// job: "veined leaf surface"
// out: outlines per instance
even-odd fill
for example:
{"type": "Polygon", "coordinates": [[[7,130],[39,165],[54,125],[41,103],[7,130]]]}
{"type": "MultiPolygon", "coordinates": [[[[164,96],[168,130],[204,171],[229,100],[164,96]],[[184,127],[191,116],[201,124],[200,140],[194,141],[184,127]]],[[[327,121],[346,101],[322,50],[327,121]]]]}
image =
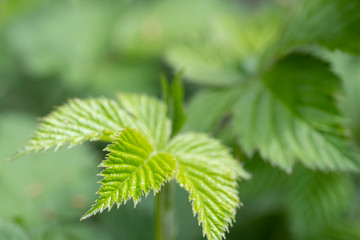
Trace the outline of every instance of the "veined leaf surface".
{"type": "Polygon", "coordinates": [[[333,228],[333,224],[343,221],[343,217],[349,209],[353,195],[354,187],[349,176],[341,173],[330,173],[314,172],[308,169],[302,168],[296,168],[293,174],[289,180],[289,185],[285,199],[285,203],[289,216],[291,230],[298,239],[308,239],[310,236],[318,234],[330,227],[333,228]]]}
{"type": "Polygon", "coordinates": [[[146,138],[137,131],[131,128],[125,128],[116,138],[116,140],[106,148],[109,152],[106,158],[100,166],[107,168],[99,174],[104,177],[101,181],[102,185],[99,191],[100,197],[88,212],[81,219],[85,219],[107,208],[110,210],[115,203],[119,206],[132,198],[135,206],[143,195],[147,195],[152,189],[155,193],[159,191],[161,186],[172,178],[176,170],[176,164],[175,160],[171,155],[164,153],[157,153],[146,138]]]}
{"type": "Polygon", "coordinates": [[[247,174],[236,160],[232,158],[227,149],[217,141],[202,134],[187,133],[179,135],[173,139],[168,148],[168,151],[175,156],[178,166],[177,180],[180,185],[190,193],[189,200],[191,201],[194,215],[198,215],[198,219],[203,228],[203,233],[210,240],[223,238],[225,233],[235,216],[236,208],[240,206],[237,189],[237,181],[238,176],[247,177],[247,174]]]}
{"type": "Polygon", "coordinates": [[[171,133],[171,122],[167,115],[167,110],[166,105],[162,102],[154,98],[149,97],[145,95],[121,94],[118,97],[120,103],[123,108],[131,114],[134,119],[134,127],[141,131],[156,149],[160,149],[165,147],[169,140],[171,133]]]}
{"type": "Polygon", "coordinates": [[[343,120],[337,109],[335,102],[335,90],[340,87],[336,83],[336,76],[330,73],[326,64],[312,57],[300,54],[294,54],[278,62],[271,72],[267,73],[262,81],[252,81],[244,85],[243,91],[235,108],[235,120],[234,124],[241,144],[248,155],[252,155],[255,150],[259,150],[260,154],[274,165],[278,166],[290,173],[295,161],[299,161],[311,169],[357,171],[359,166],[357,155],[350,146],[341,124],[343,120]]]}
{"type": "Polygon", "coordinates": [[[360,13],[360,1],[356,0],[334,0],[330,1],[324,0],[319,0],[315,1],[311,0],[305,0],[299,8],[294,17],[290,21],[289,26],[285,35],[285,44],[307,45],[318,44],[326,47],[330,49],[339,49],[354,52],[358,51],[360,48],[359,42],[360,38],[360,13]]]}
{"type": "Polygon", "coordinates": [[[26,146],[19,151],[14,157],[15,158],[31,152],[35,152],[43,150],[47,150],[52,147],[56,147],[56,149],[66,144],[70,144],[70,146],[77,145],[85,141],[103,140],[110,141],[112,136],[124,127],[124,126],[133,125],[130,115],[123,110],[120,109],[119,104],[114,101],[102,98],[84,100],[76,99],[69,100],[67,104],[59,107],[47,116],[43,118],[35,133],[26,146]]]}
{"type": "Polygon", "coordinates": [[[153,98],[143,95],[132,95],[124,94],[119,97],[121,100],[121,106],[118,102],[104,98],[95,98],[83,100],[77,99],[72,99],[66,104],[57,108],[47,116],[43,118],[34,135],[30,140],[25,147],[20,150],[13,158],[29,153],[43,150],[47,150],[52,147],[59,148],[66,144],[73,146],[80,144],[85,141],[93,141],[97,140],[110,141],[121,130],[125,127],[132,127],[141,131],[157,149],[164,147],[170,137],[171,127],[171,123],[167,116],[167,109],[165,104],[153,98]]]}

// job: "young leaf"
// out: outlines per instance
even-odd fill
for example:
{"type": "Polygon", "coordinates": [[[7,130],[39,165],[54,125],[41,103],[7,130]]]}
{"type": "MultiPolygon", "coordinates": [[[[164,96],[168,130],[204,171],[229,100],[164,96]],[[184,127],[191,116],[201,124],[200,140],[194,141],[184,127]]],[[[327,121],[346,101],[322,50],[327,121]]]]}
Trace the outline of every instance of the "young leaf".
{"type": "Polygon", "coordinates": [[[102,211],[107,208],[110,210],[115,203],[119,206],[131,198],[133,199],[135,205],[139,202],[144,194],[146,195],[152,190],[157,193],[162,185],[173,177],[176,169],[176,164],[175,160],[171,155],[164,153],[160,153],[155,150],[144,136],[139,132],[131,128],[125,128],[106,149],[109,153],[100,166],[107,168],[99,174],[104,177],[101,181],[102,185],[98,193],[100,197],[88,212],[81,218],[82,220],[102,211]]]}
{"type": "Polygon", "coordinates": [[[330,170],[357,171],[360,167],[356,152],[350,147],[348,140],[341,126],[343,120],[335,105],[334,94],[337,85],[336,77],[328,71],[328,66],[316,58],[300,54],[293,54],[279,61],[271,71],[267,73],[262,81],[252,81],[245,85],[235,108],[235,128],[239,135],[240,142],[247,154],[250,155],[258,149],[262,157],[285,170],[290,172],[296,160],[300,161],[306,166],[313,169],[330,170]]]}
{"type": "Polygon", "coordinates": [[[72,99],[66,104],[58,108],[43,119],[37,130],[26,146],[19,151],[14,157],[15,158],[28,153],[35,152],[43,150],[47,150],[52,147],[55,147],[55,150],[66,144],[70,144],[70,146],[77,145],[85,141],[103,140],[110,141],[112,136],[125,126],[132,125],[132,121],[130,115],[123,110],[121,110],[119,105],[117,102],[103,98],[96,99],[86,99],[88,100],[72,99]]]}
{"type": "Polygon", "coordinates": [[[157,150],[161,149],[165,147],[169,140],[171,133],[171,124],[170,120],[167,116],[167,110],[166,105],[162,102],[154,98],[149,97],[144,95],[120,94],[118,97],[120,103],[123,108],[131,114],[134,119],[134,128],[138,129],[150,142],[157,150]]]}
{"type": "Polygon", "coordinates": [[[171,135],[174,136],[181,130],[183,126],[186,121],[186,117],[183,104],[184,98],[184,93],[182,79],[183,71],[179,71],[175,76],[170,86],[167,79],[163,74],[161,77],[162,93],[162,97],[167,106],[168,106],[169,114],[172,120],[172,131],[171,135]]]}
{"type": "Polygon", "coordinates": [[[203,233],[210,240],[223,238],[225,233],[235,216],[236,208],[240,206],[237,190],[237,179],[239,175],[244,178],[248,176],[239,163],[231,157],[226,147],[225,147],[217,141],[202,134],[187,133],[189,134],[181,134],[174,138],[170,144],[167,150],[176,157],[178,167],[177,180],[181,186],[190,193],[189,199],[192,203],[192,207],[194,215],[198,215],[198,219],[203,228],[203,233]]]}
{"type": "Polygon", "coordinates": [[[172,83],[171,88],[172,115],[173,123],[172,136],[176,135],[181,129],[186,121],[186,117],[183,106],[184,99],[184,95],[183,84],[181,78],[183,74],[182,72],[179,72],[175,77],[172,83]]]}
{"type": "Polygon", "coordinates": [[[55,146],[55,150],[66,144],[74,146],[88,140],[93,141],[98,140],[111,141],[117,132],[126,126],[135,128],[143,132],[143,133],[158,150],[167,143],[170,136],[171,128],[170,120],[166,116],[167,109],[163,103],[153,98],[142,95],[132,95],[124,94],[119,97],[124,108],[115,101],[102,98],[82,100],[78,99],[71,100],[66,104],[58,108],[43,119],[37,130],[26,146],[10,159],[19,157],[28,153],[46,150],[55,146]]]}

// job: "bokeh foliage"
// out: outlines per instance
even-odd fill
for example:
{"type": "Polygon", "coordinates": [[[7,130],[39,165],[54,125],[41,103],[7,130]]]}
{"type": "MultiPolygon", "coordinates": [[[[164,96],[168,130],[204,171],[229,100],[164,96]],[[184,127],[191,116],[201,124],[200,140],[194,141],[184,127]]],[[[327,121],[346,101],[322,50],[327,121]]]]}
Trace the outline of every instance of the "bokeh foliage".
{"type": "MultiPolygon", "coordinates": [[[[360,239],[360,182],[356,164],[358,157],[349,156],[360,143],[360,113],[358,105],[360,90],[360,63],[359,48],[360,4],[355,0],[314,1],[308,0],[246,1],[170,0],[134,1],[96,0],[2,0],[0,4],[0,143],[1,160],[7,158],[30,136],[37,116],[43,116],[70,97],[115,96],[117,92],[134,92],[160,96],[160,74],[173,75],[177,70],[184,69],[187,110],[186,130],[203,131],[221,138],[233,151],[252,175],[252,179],[239,184],[240,197],[245,206],[237,214],[237,220],[226,239],[324,239],[329,240],[360,239]],[[296,125],[305,118],[302,128],[328,134],[323,144],[312,143],[304,136],[293,137],[297,141],[291,142],[284,126],[296,125]],[[251,89],[260,87],[260,91],[269,94],[253,99],[251,89]],[[327,149],[326,142],[332,142],[337,149],[316,153],[317,149],[327,149]],[[286,117],[274,117],[274,112],[286,109],[286,117]],[[343,165],[340,159],[344,154],[348,160],[343,165]],[[270,93],[280,97],[272,100],[270,93]],[[259,110],[257,114],[249,115],[255,109],[259,110]],[[253,123],[253,132],[248,126],[253,123]]],[[[80,223],[78,218],[96,198],[94,194],[97,188],[96,165],[104,156],[102,144],[89,144],[68,151],[62,150],[56,154],[36,154],[11,163],[0,162],[0,239],[150,239],[153,235],[154,198],[150,196],[137,207],[127,206],[80,223]]],[[[178,239],[201,239],[201,230],[193,217],[184,191],[178,188],[176,197],[177,207],[178,239]]]]}

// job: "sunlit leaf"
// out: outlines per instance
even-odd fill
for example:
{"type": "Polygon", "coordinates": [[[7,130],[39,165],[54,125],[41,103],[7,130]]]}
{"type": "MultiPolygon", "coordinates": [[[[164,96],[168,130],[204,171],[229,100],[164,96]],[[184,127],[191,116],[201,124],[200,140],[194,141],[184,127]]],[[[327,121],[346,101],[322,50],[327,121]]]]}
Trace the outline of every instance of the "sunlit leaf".
{"type": "Polygon", "coordinates": [[[235,217],[236,208],[240,206],[237,190],[237,180],[238,176],[245,178],[248,176],[241,166],[236,160],[232,158],[227,149],[221,143],[202,134],[195,134],[190,133],[186,134],[181,134],[174,138],[170,144],[168,151],[175,156],[178,166],[177,180],[180,185],[190,193],[189,199],[192,203],[193,213],[198,216],[199,223],[202,225],[203,233],[209,240],[224,238],[224,234],[228,229],[235,217]]]}
{"type": "Polygon", "coordinates": [[[157,149],[164,148],[169,140],[171,132],[171,124],[170,120],[167,116],[167,110],[166,105],[162,102],[154,98],[149,97],[145,95],[124,94],[120,94],[118,97],[121,106],[128,112],[129,112],[134,119],[134,127],[140,131],[150,142],[157,149]]]}
{"type": "Polygon", "coordinates": [[[70,146],[76,145],[88,140],[92,141],[97,140],[104,140],[109,141],[113,135],[125,126],[130,125],[132,121],[130,115],[123,110],[120,109],[119,104],[114,101],[101,98],[97,99],[91,99],[83,100],[75,99],[71,100],[66,104],[58,108],[43,119],[34,135],[25,147],[21,149],[15,157],[17,157],[29,153],[43,150],[47,150],[52,147],[58,148],[66,144],[70,144],[70,146]]]}
{"type": "Polygon", "coordinates": [[[99,174],[104,177],[101,181],[102,185],[98,193],[100,197],[88,212],[81,219],[85,219],[107,208],[110,210],[115,203],[119,206],[132,198],[135,205],[140,201],[142,196],[148,194],[152,189],[156,194],[162,185],[173,177],[176,169],[176,163],[174,158],[170,154],[156,152],[148,141],[137,131],[130,128],[126,128],[116,137],[113,143],[109,145],[106,149],[109,153],[106,158],[100,166],[107,168],[99,174]]]}

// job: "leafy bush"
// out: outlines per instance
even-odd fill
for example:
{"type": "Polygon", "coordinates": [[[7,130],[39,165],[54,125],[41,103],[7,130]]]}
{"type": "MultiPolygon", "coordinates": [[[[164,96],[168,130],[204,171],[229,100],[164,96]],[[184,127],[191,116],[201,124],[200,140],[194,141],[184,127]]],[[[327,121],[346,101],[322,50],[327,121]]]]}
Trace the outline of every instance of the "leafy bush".
{"type": "MultiPolygon", "coordinates": [[[[72,147],[87,141],[103,141],[95,146],[108,152],[101,164],[99,198],[82,219],[132,200],[135,205],[152,190],[156,196],[155,226],[143,224],[144,229],[155,228],[155,239],[172,239],[178,231],[180,239],[196,239],[200,235],[191,220],[179,221],[179,231],[174,221],[174,208],[182,208],[175,213],[181,220],[186,209],[174,204],[174,195],[183,199],[182,192],[173,184],[174,180],[189,193],[188,199],[207,239],[222,239],[233,223],[228,239],[359,239],[359,171],[360,115],[356,99],[360,91],[360,2],[356,0],[293,0],[261,5],[253,9],[225,1],[152,1],[142,4],[110,1],[86,1],[75,4],[46,1],[15,5],[9,3],[2,18],[4,27],[0,40],[8,46],[1,60],[0,74],[16,81],[1,83],[4,89],[16,89],[24,83],[32,88],[18,91],[17,96],[1,92],[3,112],[16,108],[42,114],[49,111],[49,106],[61,103],[72,95],[86,98],[70,100],[41,120],[33,137],[14,157],[68,145],[72,147]],[[159,96],[158,72],[170,73],[184,69],[185,99],[179,75],[168,85],[167,79],[162,79],[162,101],[142,93],[159,96]],[[120,90],[116,100],[88,95],[111,95],[120,90]],[[39,94],[33,89],[40,85],[48,90],[39,94]],[[236,210],[240,205],[239,195],[245,205],[235,217],[236,210]],[[57,88],[49,88],[53,75],[57,81],[57,88]],[[13,65],[21,58],[20,70],[13,65]],[[50,9],[54,10],[51,19],[46,12],[50,9]],[[83,28],[84,23],[91,23],[92,28],[83,28]],[[61,33],[75,38],[62,39],[61,33]],[[44,8],[30,9],[38,4],[44,8]]],[[[94,238],[100,232],[110,239],[120,235],[98,226],[112,222],[96,215],[96,220],[83,222],[60,236],[56,229],[51,236],[43,218],[38,218],[38,224],[31,224],[33,211],[43,211],[47,219],[56,214],[61,222],[52,227],[67,226],[66,221],[86,205],[94,186],[90,184],[94,167],[85,163],[92,150],[87,149],[83,155],[71,160],[56,168],[60,178],[68,179],[74,188],[63,190],[65,194],[57,200],[40,201],[39,205],[46,203],[51,211],[35,205],[31,210],[11,211],[0,219],[0,234],[26,239],[33,236],[43,239],[79,239],[94,238]],[[76,209],[70,212],[65,203],[70,197],[76,209]],[[66,166],[72,166],[74,173],[67,172],[66,166]],[[94,223],[97,231],[91,231],[89,226],[94,223]],[[33,231],[40,226],[46,226],[44,230],[33,231]],[[88,227],[79,234],[82,225],[88,227]],[[77,194],[77,188],[85,191],[77,194]]],[[[45,186],[30,178],[27,192],[32,201],[50,189],[64,188],[65,184],[45,186]]],[[[1,171],[0,180],[14,177],[24,166],[19,161],[6,164],[6,170],[13,164],[13,171],[1,171]]],[[[23,189],[0,181],[0,190],[12,197],[2,201],[11,205],[12,199],[23,199],[8,189],[23,189]]],[[[52,179],[53,168],[44,163],[42,171],[25,167],[36,176],[52,179]]],[[[14,129],[28,122],[24,116],[19,122],[2,120],[7,128],[14,129]]],[[[137,233],[135,221],[129,238],[151,238],[137,233]]],[[[129,219],[136,214],[130,211],[129,219]]]]}

